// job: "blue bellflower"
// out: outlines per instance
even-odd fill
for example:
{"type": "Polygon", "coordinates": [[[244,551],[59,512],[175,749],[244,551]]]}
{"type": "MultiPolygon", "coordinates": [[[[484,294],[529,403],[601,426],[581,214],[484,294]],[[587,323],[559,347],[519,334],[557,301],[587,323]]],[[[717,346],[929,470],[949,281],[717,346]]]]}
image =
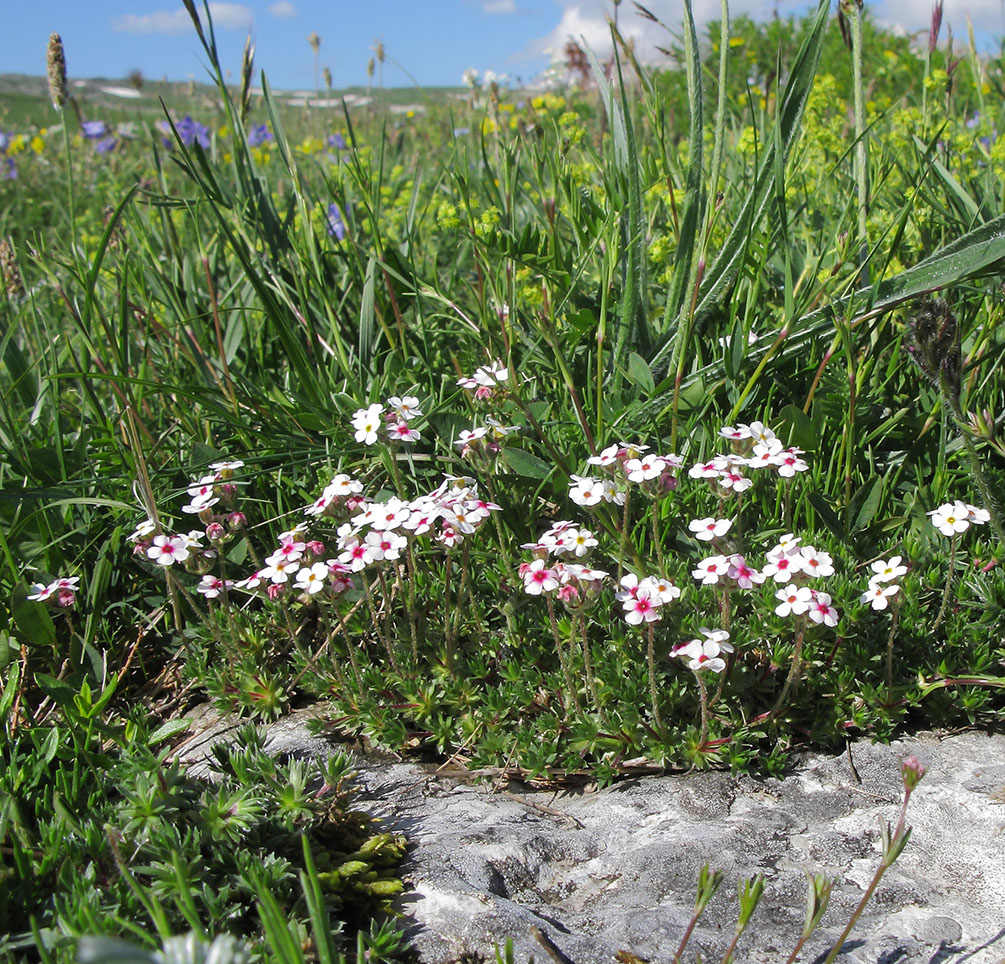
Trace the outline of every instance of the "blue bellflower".
{"type": "Polygon", "coordinates": [[[89,139],[96,139],[105,137],[109,131],[108,125],[104,121],[98,120],[93,120],[89,121],[83,121],[81,125],[82,131],[85,137],[89,139]]]}
{"type": "Polygon", "coordinates": [[[267,124],[263,123],[252,127],[247,134],[247,142],[250,147],[257,147],[274,140],[274,136],[269,129],[267,124]]]}
{"type": "Polygon", "coordinates": [[[327,211],[327,217],[328,231],[329,235],[340,241],[344,239],[346,231],[340,210],[336,204],[333,202],[329,204],[327,211]]]}

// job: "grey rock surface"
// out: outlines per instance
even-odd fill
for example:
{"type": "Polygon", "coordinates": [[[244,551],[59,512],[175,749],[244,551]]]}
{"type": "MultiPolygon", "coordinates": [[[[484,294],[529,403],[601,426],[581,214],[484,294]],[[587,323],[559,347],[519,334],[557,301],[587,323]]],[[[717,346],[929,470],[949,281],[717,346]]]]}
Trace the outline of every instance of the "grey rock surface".
{"type": "MultiPolygon", "coordinates": [[[[761,780],[713,772],[630,779],[599,791],[515,792],[443,778],[431,767],[358,757],[359,802],[411,841],[403,872],[409,888],[400,905],[421,960],[436,964],[476,952],[494,961],[493,947],[512,937],[518,961],[568,960],[577,964],[610,964],[619,950],[656,962],[670,962],[690,919],[699,871],[705,862],[724,872],[726,879],[695,931],[683,960],[718,961],[733,935],[737,884],[758,872],[766,877],[764,897],[737,950],[737,961],[784,963],[800,935],[806,904],[806,873],[819,871],[837,879],[822,926],[799,955],[802,962],[821,961],[858,904],[880,861],[880,821],[896,822],[901,796],[900,760],[915,754],[929,771],[912,798],[908,818],[914,834],[854,928],[838,961],[860,964],[999,964],[1005,957],[1005,735],[969,732],[952,735],[921,734],[887,745],[854,743],[854,775],[847,755],[808,754],[789,778],[761,780]]],[[[267,747],[273,754],[311,757],[332,754],[338,747],[304,729],[311,711],[301,711],[270,726],[267,747]]],[[[203,734],[181,748],[181,757],[197,768],[212,740],[225,738],[233,723],[202,721],[203,734]]]]}

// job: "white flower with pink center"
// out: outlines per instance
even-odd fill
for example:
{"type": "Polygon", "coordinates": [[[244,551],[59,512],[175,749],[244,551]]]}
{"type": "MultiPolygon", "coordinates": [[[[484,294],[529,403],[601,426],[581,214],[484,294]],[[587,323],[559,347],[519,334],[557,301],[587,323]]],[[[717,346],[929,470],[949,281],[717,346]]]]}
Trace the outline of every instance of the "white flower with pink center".
{"type": "Polygon", "coordinates": [[[729,561],[725,555],[714,555],[702,559],[691,573],[693,578],[704,585],[714,585],[727,575],[729,567],[729,561]]]}
{"type": "Polygon", "coordinates": [[[781,554],[774,557],[769,556],[768,561],[761,570],[765,577],[769,577],[779,584],[788,583],[794,575],[804,571],[804,561],[802,556],[798,554],[788,555],[781,554]]]}
{"type": "Polygon", "coordinates": [[[233,583],[210,574],[202,575],[200,582],[196,588],[198,592],[208,599],[217,598],[223,594],[225,590],[232,587],[233,583]]]}
{"type": "Polygon", "coordinates": [[[525,592],[532,595],[540,595],[557,589],[561,585],[556,571],[547,567],[545,561],[539,558],[530,563],[526,568],[523,574],[525,592]]]}
{"type": "Polygon", "coordinates": [[[775,608],[775,614],[784,617],[791,615],[803,615],[808,611],[813,599],[813,592],[807,587],[790,586],[777,590],[774,597],[780,601],[775,608]]]}
{"type": "Polygon", "coordinates": [[[692,466],[688,472],[689,477],[695,479],[715,479],[719,477],[720,473],[729,468],[729,463],[723,456],[717,456],[716,457],[704,463],[699,463],[692,466]]]}
{"type": "Polygon", "coordinates": [[[411,427],[408,422],[402,421],[392,423],[388,427],[388,435],[391,440],[401,443],[413,443],[417,441],[422,437],[418,430],[411,427]]]}
{"type": "Polygon", "coordinates": [[[659,477],[666,469],[666,463],[658,457],[644,457],[626,460],[625,469],[628,480],[635,483],[642,483],[659,477]]]}
{"type": "Polygon", "coordinates": [[[862,594],[860,601],[870,603],[872,609],[880,611],[886,609],[889,604],[889,600],[899,592],[900,587],[895,584],[884,584],[878,581],[870,583],[869,590],[862,594]]]}
{"type": "Polygon", "coordinates": [[[805,546],[800,549],[805,574],[814,577],[826,577],[834,574],[833,560],[829,553],[817,550],[812,546],[805,546]]]}
{"type": "Polygon", "coordinates": [[[676,649],[675,654],[687,660],[688,668],[694,672],[709,671],[717,673],[725,669],[725,662],[720,656],[721,646],[711,639],[702,640],[694,639],[683,646],[676,649]]]}
{"type": "Polygon", "coordinates": [[[640,587],[635,595],[624,600],[623,604],[625,612],[624,617],[626,622],[631,625],[637,625],[657,621],[661,618],[658,609],[661,603],[640,587]]]}
{"type": "Polygon", "coordinates": [[[176,562],[183,562],[188,559],[190,552],[184,537],[161,534],[154,537],[153,543],[147,550],[147,556],[159,565],[169,566],[176,562]]]}
{"type": "Polygon", "coordinates": [[[805,461],[800,458],[801,450],[794,448],[789,448],[778,454],[776,463],[778,476],[789,478],[793,477],[796,473],[807,471],[809,467],[805,461]]]}
{"type": "Polygon", "coordinates": [[[732,526],[732,520],[726,519],[716,519],[710,518],[694,519],[689,522],[689,529],[698,541],[711,541],[726,534],[732,526]]]}
{"type": "Polygon", "coordinates": [[[762,584],[765,580],[765,575],[749,565],[742,554],[734,554],[729,557],[729,568],[727,573],[728,577],[736,581],[737,585],[743,588],[750,589],[755,584],[762,584]]]}
{"type": "Polygon", "coordinates": [[[822,592],[814,592],[812,601],[808,611],[809,618],[814,622],[832,627],[836,626],[838,621],[838,612],[831,604],[832,600],[829,594],[822,592]]]}

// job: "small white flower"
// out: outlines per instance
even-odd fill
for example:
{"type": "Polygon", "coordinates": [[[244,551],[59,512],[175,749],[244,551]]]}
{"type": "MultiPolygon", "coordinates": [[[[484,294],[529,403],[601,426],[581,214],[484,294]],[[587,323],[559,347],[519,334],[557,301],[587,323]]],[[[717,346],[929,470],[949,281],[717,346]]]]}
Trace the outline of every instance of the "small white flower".
{"type": "Polygon", "coordinates": [[[574,475],[570,477],[573,481],[569,493],[571,499],[578,505],[587,506],[597,505],[604,497],[604,487],[601,481],[591,477],[582,477],[574,475]]]}
{"type": "Polygon", "coordinates": [[[383,423],[383,407],[375,403],[364,409],[357,410],[352,417],[352,424],[356,431],[354,436],[356,441],[372,446],[377,440],[377,433],[383,423]]]}
{"type": "Polygon", "coordinates": [[[889,599],[899,592],[900,587],[895,584],[883,585],[880,581],[870,582],[870,588],[861,596],[860,601],[864,603],[869,602],[874,610],[885,610],[888,606],[889,599]]]}
{"type": "Polygon", "coordinates": [[[970,511],[966,504],[957,500],[952,503],[945,503],[928,513],[932,518],[932,523],[943,535],[948,536],[964,532],[971,525],[970,511]]]}
{"type": "Polygon", "coordinates": [[[729,568],[729,561],[725,555],[714,555],[701,560],[697,565],[697,569],[692,570],[692,577],[704,585],[716,585],[721,578],[725,578],[729,568]]]}
{"type": "Polygon", "coordinates": [[[419,401],[417,397],[411,396],[397,397],[399,396],[393,396],[387,399],[387,406],[393,410],[402,421],[408,421],[423,414],[419,407],[419,401]]]}
{"type": "Polygon", "coordinates": [[[689,522],[689,529],[698,541],[711,541],[726,534],[732,526],[732,520],[726,519],[718,519],[710,518],[694,519],[689,522]]]}
{"type": "Polygon", "coordinates": [[[817,550],[812,546],[803,546],[800,551],[802,557],[803,571],[811,577],[826,577],[834,574],[833,558],[826,552],[817,550]]]}
{"type": "Polygon", "coordinates": [[[658,457],[642,457],[644,458],[629,459],[625,464],[626,475],[630,482],[641,483],[659,477],[666,468],[666,463],[658,457]]]}
{"type": "Polygon", "coordinates": [[[901,564],[902,557],[898,555],[890,558],[888,562],[882,559],[874,560],[871,565],[873,572],[869,579],[870,588],[877,583],[887,583],[907,573],[907,567],[901,564]]]}

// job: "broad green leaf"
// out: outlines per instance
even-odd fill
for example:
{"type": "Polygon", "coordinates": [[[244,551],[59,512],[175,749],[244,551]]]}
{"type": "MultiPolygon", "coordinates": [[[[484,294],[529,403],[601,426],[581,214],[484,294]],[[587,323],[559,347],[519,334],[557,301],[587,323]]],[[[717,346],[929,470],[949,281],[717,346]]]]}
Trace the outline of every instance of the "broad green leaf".
{"type": "Polygon", "coordinates": [[[628,372],[629,376],[634,383],[638,385],[649,395],[653,393],[655,385],[651,370],[643,357],[636,352],[632,352],[629,356],[628,361],[628,372]]]}
{"type": "Polygon", "coordinates": [[[502,459],[512,471],[521,476],[539,479],[545,479],[553,472],[553,467],[536,456],[522,449],[512,448],[504,448],[502,452],[502,459]]]}

